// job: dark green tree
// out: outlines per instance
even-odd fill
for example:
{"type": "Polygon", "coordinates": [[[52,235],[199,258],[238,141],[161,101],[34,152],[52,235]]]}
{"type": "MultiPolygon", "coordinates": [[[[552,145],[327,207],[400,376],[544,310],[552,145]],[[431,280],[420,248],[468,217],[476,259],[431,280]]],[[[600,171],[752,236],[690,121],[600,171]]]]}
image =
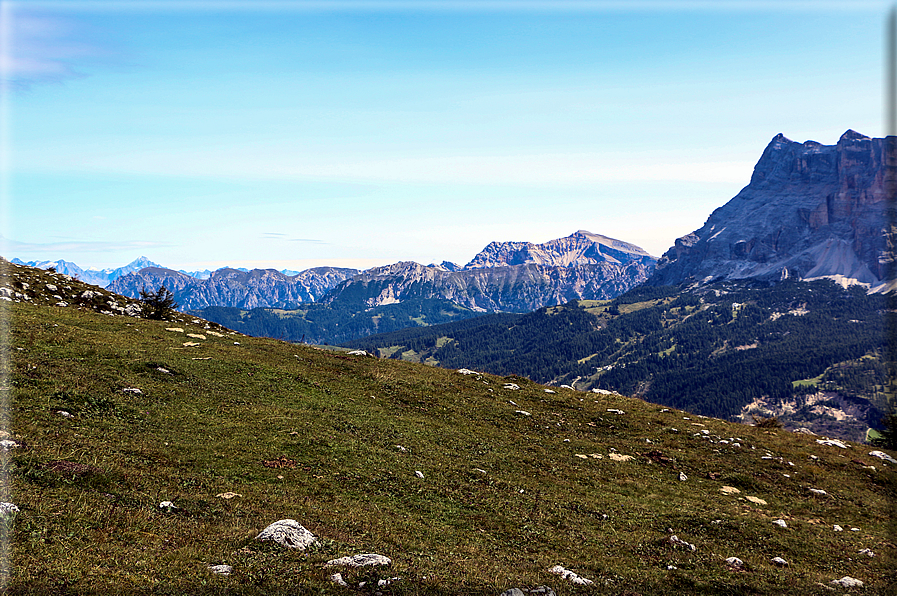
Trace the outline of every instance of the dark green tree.
{"type": "Polygon", "coordinates": [[[172,311],[176,309],[178,305],[174,300],[173,294],[162,284],[157,292],[147,291],[145,287],[140,292],[140,299],[143,303],[141,313],[144,318],[159,320],[163,320],[171,316],[172,311]]]}

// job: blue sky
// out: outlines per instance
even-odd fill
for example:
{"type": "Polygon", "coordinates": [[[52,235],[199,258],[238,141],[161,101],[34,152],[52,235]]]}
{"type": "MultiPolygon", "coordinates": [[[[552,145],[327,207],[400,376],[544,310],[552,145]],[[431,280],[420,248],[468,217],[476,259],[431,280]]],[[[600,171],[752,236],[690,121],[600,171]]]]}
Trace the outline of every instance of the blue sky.
{"type": "Polygon", "coordinates": [[[1,55],[3,120],[2,255],[27,260],[69,259],[84,267],[120,266],[142,255],[169,267],[191,270],[232,266],[302,269],[323,265],[364,268],[404,260],[465,263],[491,241],[547,241],[583,229],[632,242],[658,256],[746,185],[763,148],[775,134],[832,144],[850,127],[872,137],[884,135],[884,37],[887,2],[268,2],[64,1],[0,2],[5,45],[1,55]]]}

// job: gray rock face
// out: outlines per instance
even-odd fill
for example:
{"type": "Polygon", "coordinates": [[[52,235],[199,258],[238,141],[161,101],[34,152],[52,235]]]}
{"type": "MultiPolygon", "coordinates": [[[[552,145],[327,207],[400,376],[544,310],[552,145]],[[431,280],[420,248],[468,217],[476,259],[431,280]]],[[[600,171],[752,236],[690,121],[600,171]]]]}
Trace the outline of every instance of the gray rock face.
{"type": "Polygon", "coordinates": [[[650,285],[674,285],[684,283],[703,283],[723,279],[748,279],[778,280],[788,277],[807,279],[830,277],[845,283],[862,283],[874,287],[893,277],[893,248],[897,232],[887,213],[888,185],[897,177],[897,163],[889,162],[886,155],[888,139],[866,137],[849,129],[835,145],[823,145],[814,141],[794,142],[779,134],[769,143],[755,167],[750,183],[735,197],[712,213],[703,227],[677,240],[658,262],[650,285]]]}
{"type": "Polygon", "coordinates": [[[177,271],[156,267],[149,267],[116,279],[107,289],[122,295],[137,298],[142,288],[156,290],[163,285],[171,292],[182,310],[204,308],[208,306],[231,306],[241,308],[278,307],[316,301],[340,282],[358,273],[355,269],[324,267],[309,269],[291,277],[272,269],[255,269],[248,272],[227,268],[216,270],[206,279],[199,279],[177,271]]]}

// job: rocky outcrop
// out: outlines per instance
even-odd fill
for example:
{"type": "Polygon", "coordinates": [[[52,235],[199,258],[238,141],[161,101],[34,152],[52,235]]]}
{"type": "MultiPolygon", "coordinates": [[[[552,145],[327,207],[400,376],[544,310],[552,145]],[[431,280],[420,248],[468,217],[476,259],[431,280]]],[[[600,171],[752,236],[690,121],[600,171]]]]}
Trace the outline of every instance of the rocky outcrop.
{"type": "Polygon", "coordinates": [[[897,160],[888,147],[895,139],[870,138],[848,129],[835,145],[823,145],[814,141],[794,142],[779,134],[769,143],[755,167],[750,183],[734,198],[712,213],[703,227],[677,240],[658,262],[650,285],[671,285],[729,279],[748,279],[777,280],[789,277],[806,279],[831,278],[843,284],[861,283],[873,288],[893,279],[893,249],[897,231],[888,211],[888,198],[897,177],[897,160]]]}
{"type": "Polygon", "coordinates": [[[111,291],[136,298],[142,289],[155,290],[164,285],[173,295],[181,310],[204,308],[208,306],[230,306],[242,308],[273,307],[294,307],[301,303],[316,301],[340,282],[358,273],[355,269],[324,267],[314,268],[289,276],[272,269],[256,269],[246,272],[237,269],[225,268],[212,272],[208,279],[201,280],[181,272],[155,267],[150,267],[117,279],[107,288],[111,291]]]}

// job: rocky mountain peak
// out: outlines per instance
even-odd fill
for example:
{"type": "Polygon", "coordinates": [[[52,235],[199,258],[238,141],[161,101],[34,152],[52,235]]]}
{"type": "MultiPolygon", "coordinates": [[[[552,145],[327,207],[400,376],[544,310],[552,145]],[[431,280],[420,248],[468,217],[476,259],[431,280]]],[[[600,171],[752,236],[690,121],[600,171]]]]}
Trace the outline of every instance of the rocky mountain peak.
{"type": "Polygon", "coordinates": [[[810,279],[829,277],[843,283],[861,283],[871,287],[881,286],[890,276],[887,270],[894,258],[887,246],[893,246],[897,231],[886,215],[887,195],[883,181],[897,175],[897,167],[885,161],[885,139],[869,137],[848,129],[835,145],[824,145],[814,141],[795,143],[780,133],[765,148],[754,170],[750,183],[735,197],[712,213],[703,227],[680,239],[660,260],[651,284],[659,285],[753,278],[777,280],[787,277],[810,279]]]}

